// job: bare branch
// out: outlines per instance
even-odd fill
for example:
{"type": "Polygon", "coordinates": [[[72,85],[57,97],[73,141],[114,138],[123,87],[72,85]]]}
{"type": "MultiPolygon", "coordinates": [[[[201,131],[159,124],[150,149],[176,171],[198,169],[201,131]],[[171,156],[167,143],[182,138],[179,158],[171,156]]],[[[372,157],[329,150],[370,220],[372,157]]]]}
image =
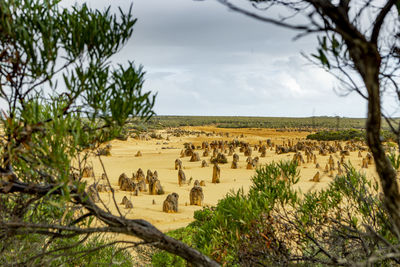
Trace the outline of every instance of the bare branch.
{"type": "MultiPolygon", "coordinates": [[[[180,256],[190,262],[195,266],[219,266],[219,264],[205,256],[196,250],[181,242],[165,235],[152,225],[144,220],[132,220],[115,216],[101,209],[91,201],[87,194],[83,192],[79,192],[74,186],[70,186],[70,191],[74,202],[82,205],[104,223],[109,226],[102,228],[75,229],[77,227],[54,226],[50,226],[54,229],[64,230],[82,233],[98,232],[99,231],[121,233],[138,237],[147,242],[156,244],[154,246],[180,256]]],[[[54,194],[61,195],[61,188],[56,185],[45,185],[29,184],[16,181],[7,182],[2,180],[0,183],[0,193],[7,194],[18,192],[35,195],[41,195],[54,194]]],[[[33,229],[42,229],[46,227],[40,225],[28,225],[33,229]]],[[[11,222],[10,226],[14,226],[17,228],[22,225],[15,222],[11,222]]]]}
{"type": "Polygon", "coordinates": [[[231,3],[227,0],[219,0],[217,1],[226,6],[231,10],[250,17],[261,21],[269,23],[289,29],[296,30],[303,30],[307,32],[317,32],[321,30],[322,29],[315,28],[317,29],[310,29],[310,25],[298,25],[286,23],[279,20],[261,16],[257,14],[241,8],[231,3]]]}
{"type": "Polygon", "coordinates": [[[375,22],[370,39],[371,42],[375,44],[376,44],[378,39],[381,28],[387,15],[395,4],[396,4],[397,0],[388,0],[385,5],[381,10],[376,19],[375,18],[375,22]]]}

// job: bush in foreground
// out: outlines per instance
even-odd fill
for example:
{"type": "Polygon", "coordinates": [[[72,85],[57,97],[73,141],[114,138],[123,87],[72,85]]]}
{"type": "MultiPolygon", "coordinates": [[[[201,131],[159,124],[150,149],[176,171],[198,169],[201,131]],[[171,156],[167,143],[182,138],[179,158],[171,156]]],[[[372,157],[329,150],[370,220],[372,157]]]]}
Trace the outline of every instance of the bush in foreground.
{"type": "MultiPolygon", "coordinates": [[[[357,264],[372,265],[390,265],[398,262],[399,241],[390,222],[388,214],[379,197],[377,183],[366,179],[365,175],[358,172],[349,165],[345,175],[336,177],[325,190],[301,194],[292,188],[298,181],[298,172],[294,163],[273,163],[258,169],[252,180],[253,184],[247,195],[241,190],[229,194],[214,207],[207,207],[195,213],[195,221],[187,227],[171,233],[175,238],[179,238],[215,259],[222,264],[233,266],[308,265],[353,265],[357,264]]],[[[160,266],[164,263],[178,262],[178,259],[162,251],[153,256],[153,264],[160,266]]],[[[186,263],[180,260],[181,267],[186,263]]]]}

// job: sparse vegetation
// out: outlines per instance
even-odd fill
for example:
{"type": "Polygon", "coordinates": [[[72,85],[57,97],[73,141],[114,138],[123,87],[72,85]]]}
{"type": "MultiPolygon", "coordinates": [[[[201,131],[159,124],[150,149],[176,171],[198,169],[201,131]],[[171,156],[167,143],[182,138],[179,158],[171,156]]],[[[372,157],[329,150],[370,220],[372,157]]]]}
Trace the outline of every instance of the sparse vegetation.
{"type": "MultiPolygon", "coordinates": [[[[330,131],[319,131],[313,134],[307,135],[307,139],[311,140],[326,141],[335,141],[333,140],[342,141],[354,140],[359,141],[365,141],[366,139],[366,134],[365,130],[361,129],[362,130],[354,129],[346,129],[348,130],[330,131]]],[[[385,142],[394,140],[396,139],[394,134],[391,131],[383,130],[381,132],[381,140],[385,142]]]]}
{"type": "Polygon", "coordinates": [[[365,140],[365,131],[361,130],[351,129],[347,130],[337,131],[321,131],[307,136],[307,139],[313,140],[324,141],[341,140],[345,141],[350,140],[365,140]]]}
{"type": "MultiPolygon", "coordinates": [[[[314,117],[300,118],[278,117],[251,117],[215,116],[153,116],[148,122],[139,124],[141,126],[133,126],[132,123],[129,127],[137,129],[160,129],[168,127],[193,126],[214,125],[220,128],[274,128],[282,130],[286,129],[289,131],[301,130],[302,131],[313,131],[317,129],[364,129],[366,120],[361,118],[340,118],[338,123],[337,117],[314,117]]],[[[386,129],[388,128],[386,124],[382,125],[386,129]]]]}

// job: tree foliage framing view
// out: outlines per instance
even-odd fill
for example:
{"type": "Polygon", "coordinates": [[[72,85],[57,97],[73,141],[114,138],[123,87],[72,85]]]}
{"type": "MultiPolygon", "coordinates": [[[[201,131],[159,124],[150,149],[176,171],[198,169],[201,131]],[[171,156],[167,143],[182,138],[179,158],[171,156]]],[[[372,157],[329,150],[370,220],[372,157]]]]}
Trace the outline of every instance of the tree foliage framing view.
{"type": "MultiPolygon", "coordinates": [[[[154,94],[142,91],[144,73],[131,62],[116,66],[111,65],[111,57],[119,51],[131,36],[135,22],[130,10],[114,15],[108,9],[102,12],[90,9],[85,5],[68,9],[59,8],[59,0],[0,0],[0,97],[5,108],[1,115],[2,128],[0,154],[0,264],[5,266],[48,265],[88,257],[94,252],[118,244],[118,248],[112,251],[107,263],[112,264],[122,250],[147,244],[180,256],[196,266],[219,266],[216,262],[187,245],[164,234],[144,220],[128,220],[112,198],[119,214],[112,214],[105,203],[95,204],[86,192],[86,184],[82,182],[82,175],[90,153],[98,153],[101,144],[119,136],[128,118],[137,117],[145,120],[153,116],[154,94]],[[143,241],[129,242],[114,238],[97,242],[95,237],[100,233],[126,234],[137,237],[143,241]]],[[[400,101],[399,76],[399,1],[304,0],[300,1],[260,0],[250,1],[258,11],[254,12],[236,6],[225,0],[217,1],[235,11],[265,22],[299,31],[299,37],[314,33],[321,35],[317,52],[312,58],[336,76],[349,91],[355,91],[369,102],[366,128],[367,142],[374,158],[383,193],[384,212],[391,218],[388,227],[391,235],[400,241],[400,196],[396,172],[385,152],[380,138],[381,120],[385,118],[400,139],[400,126],[381,110],[382,94],[391,90],[400,101]],[[291,13],[277,18],[260,15],[262,11],[269,12],[276,7],[283,7],[291,13]],[[290,22],[299,16],[303,16],[304,25],[290,22]]],[[[305,236],[318,247],[315,256],[322,252],[328,259],[327,264],[347,264],[346,260],[333,255],[310,236],[305,236]]],[[[377,236],[373,237],[386,246],[383,258],[398,261],[400,248],[377,236]]],[[[366,237],[357,232],[361,241],[366,237]]]]}
{"type": "Polygon", "coordinates": [[[400,195],[396,171],[393,167],[383,148],[380,134],[382,117],[387,121],[391,129],[398,137],[397,143],[400,144],[400,125],[395,125],[396,121],[382,110],[382,94],[390,92],[400,103],[400,89],[398,85],[400,80],[400,37],[400,1],[396,0],[380,1],[363,1],[339,0],[335,1],[313,0],[292,1],[270,0],[248,0],[256,10],[245,9],[225,0],[217,1],[234,11],[264,22],[300,32],[296,38],[311,34],[317,34],[321,36],[318,40],[318,53],[311,56],[315,63],[320,65],[340,80],[344,88],[349,92],[355,92],[368,101],[366,129],[366,140],[375,160],[377,172],[383,189],[385,206],[389,213],[393,224],[392,231],[400,238],[400,195]],[[272,13],[277,7],[279,12],[285,11],[281,17],[263,16],[259,11],[272,13]],[[293,22],[294,18],[303,22],[293,22]]]}
{"type": "Polygon", "coordinates": [[[102,12],[89,9],[85,4],[67,9],[60,8],[58,0],[0,0],[0,96],[4,107],[1,115],[0,184],[0,266],[47,266],[68,262],[73,265],[82,265],[85,259],[101,249],[119,245],[109,252],[107,263],[96,257],[92,264],[113,264],[118,255],[125,249],[148,244],[181,256],[196,265],[217,265],[216,263],[184,244],[165,235],[145,220],[129,220],[122,214],[113,198],[118,214],[112,214],[103,201],[98,206],[86,192],[86,185],[82,180],[82,173],[89,155],[98,151],[100,145],[119,136],[128,118],[137,117],[145,121],[152,116],[155,96],[142,90],[144,72],[131,62],[115,66],[111,65],[111,57],[118,53],[131,36],[136,19],[132,18],[131,9],[114,14],[108,9],[102,12]],[[97,239],[100,233],[126,234],[137,237],[143,241],[129,242],[115,236],[109,240],[97,239]]]}
{"type": "MultiPolygon", "coordinates": [[[[400,231],[400,197],[397,174],[398,156],[393,155],[387,156],[382,142],[381,131],[381,121],[385,118],[400,145],[400,126],[398,121],[385,111],[382,105],[383,94],[389,95],[400,102],[400,89],[398,85],[400,80],[400,1],[396,0],[379,1],[323,0],[302,0],[298,1],[270,0],[247,0],[243,1],[251,4],[253,9],[247,8],[227,0],[216,0],[231,10],[260,21],[299,32],[294,39],[313,34],[319,36],[317,52],[308,59],[324,68],[338,79],[346,93],[356,92],[367,101],[366,141],[373,156],[383,195],[378,196],[367,189],[369,183],[349,166],[345,177],[337,177],[328,190],[315,194],[305,194],[306,201],[313,202],[315,208],[324,210],[320,218],[305,226],[298,219],[296,211],[309,208],[308,203],[294,201],[298,207],[291,207],[289,213],[284,206],[277,210],[276,216],[269,221],[269,229],[287,229],[289,224],[295,235],[291,236],[284,231],[272,236],[284,242],[291,239],[290,246],[301,248],[299,253],[294,253],[291,249],[286,256],[281,249],[265,248],[267,252],[258,247],[253,252],[259,256],[248,256],[255,265],[263,266],[262,260],[265,256],[270,264],[277,264],[282,256],[288,262],[304,264],[353,265],[357,264],[369,266],[375,264],[398,264],[400,257],[399,249],[400,231]],[[332,202],[319,198],[341,183],[335,191],[345,195],[351,192],[353,200],[360,209],[347,212],[332,202]],[[389,229],[390,239],[376,228],[389,229]],[[379,217],[384,218],[380,223],[376,224],[379,217]],[[379,212],[382,216],[375,217],[375,212],[379,212]],[[364,223],[356,223],[361,217],[364,223]],[[374,220],[363,220],[369,216],[374,220]],[[355,245],[353,251],[350,244],[355,245]]],[[[262,175],[258,174],[254,179],[260,179],[262,175]]],[[[315,210],[311,209],[308,214],[313,214],[315,210]]],[[[266,176],[264,182],[272,178],[266,176]]],[[[219,216],[218,210],[213,216],[219,216]]]]}

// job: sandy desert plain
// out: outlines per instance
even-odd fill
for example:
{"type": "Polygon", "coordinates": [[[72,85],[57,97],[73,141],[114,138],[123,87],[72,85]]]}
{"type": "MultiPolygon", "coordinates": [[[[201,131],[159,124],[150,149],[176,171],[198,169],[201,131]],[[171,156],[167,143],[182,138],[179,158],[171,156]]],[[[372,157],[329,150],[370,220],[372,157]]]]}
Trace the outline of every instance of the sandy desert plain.
{"type": "MultiPolygon", "coordinates": [[[[166,130],[158,130],[157,134],[161,135],[163,139],[154,139],[144,140],[129,138],[125,141],[117,140],[112,141],[111,156],[103,156],[102,160],[112,186],[115,190],[115,198],[122,213],[131,219],[143,219],[148,221],[164,232],[183,227],[192,222],[194,212],[203,207],[190,205],[189,194],[195,180],[206,181],[203,187],[204,199],[203,206],[214,205],[230,191],[243,188],[246,193],[251,184],[251,178],[255,173],[255,169],[247,169],[246,157],[237,147],[235,151],[239,156],[238,169],[231,169],[232,157],[227,155],[228,164],[219,164],[221,171],[221,182],[217,184],[212,183],[213,164],[210,163],[211,151],[209,156],[203,158],[203,150],[199,149],[194,150],[200,154],[201,161],[190,162],[190,157],[180,157],[181,152],[184,148],[184,143],[191,143],[197,147],[201,146],[203,141],[210,143],[215,140],[222,140],[231,141],[235,139],[249,143],[252,147],[261,141],[264,145],[269,138],[276,145],[281,145],[290,141],[295,142],[304,141],[309,132],[287,131],[277,131],[273,129],[248,128],[244,129],[236,129],[218,128],[211,126],[195,126],[193,127],[182,127],[178,129],[193,132],[189,135],[175,136],[166,130]],[[158,177],[165,192],[163,195],[151,195],[147,192],[140,192],[136,197],[133,192],[121,191],[118,185],[119,176],[124,172],[130,178],[140,167],[146,175],[148,169],[158,172],[158,177]],[[177,213],[163,213],[163,202],[169,194],[174,192],[179,195],[179,207],[177,213]],[[178,186],[178,172],[175,168],[174,162],[178,158],[182,160],[183,170],[188,181],[192,177],[191,185],[178,186]],[[131,201],[134,208],[128,209],[120,204],[125,195],[131,201]],[[209,167],[200,167],[203,159],[207,161],[209,167]],[[143,155],[139,157],[134,156],[139,150],[143,155]]],[[[341,157],[339,152],[334,153],[323,156],[314,151],[317,161],[321,167],[316,170],[316,164],[307,161],[299,166],[300,180],[295,186],[303,192],[325,188],[333,178],[328,173],[324,173],[324,169],[331,154],[336,163],[341,157]],[[319,182],[310,181],[318,170],[322,176],[319,182]]],[[[350,161],[355,168],[363,171],[371,179],[376,179],[377,175],[373,163],[367,168],[362,168],[362,159],[358,155],[358,150],[345,157],[346,162],[350,161]]],[[[294,152],[277,154],[274,148],[269,148],[265,157],[260,157],[259,165],[282,160],[292,160],[294,152]]],[[[103,171],[102,165],[97,158],[93,157],[88,162],[92,164],[96,182],[105,183],[101,178],[103,171]]],[[[100,197],[113,213],[117,214],[116,208],[112,200],[110,192],[100,192],[100,197]]],[[[253,150],[252,157],[260,156],[260,152],[253,150]]],[[[93,183],[93,178],[86,178],[88,184],[93,183]]],[[[361,151],[362,156],[366,157],[367,151],[361,151]]],[[[337,169],[332,174],[337,175],[337,169]]]]}

